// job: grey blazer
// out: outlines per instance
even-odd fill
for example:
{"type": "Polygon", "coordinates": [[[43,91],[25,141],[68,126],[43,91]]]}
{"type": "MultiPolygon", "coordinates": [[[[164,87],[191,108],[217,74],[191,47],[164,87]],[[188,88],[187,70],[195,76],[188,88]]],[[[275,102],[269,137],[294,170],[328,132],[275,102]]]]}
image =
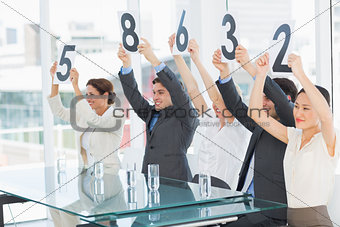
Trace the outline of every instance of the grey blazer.
{"type": "Polygon", "coordinates": [[[141,95],[134,77],[133,71],[126,75],[119,74],[125,96],[138,116],[146,123],[146,134],[147,139],[143,163],[142,172],[147,174],[147,165],[151,163],[157,163],[160,167],[160,176],[187,181],[192,181],[192,175],[187,161],[186,152],[192,141],[194,133],[199,123],[197,116],[197,112],[191,105],[190,98],[183,89],[179,81],[173,72],[167,66],[157,74],[162,83],[170,93],[173,106],[171,106],[159,111],[160,115],[151,132],[150,133],[149,126],[152,116],[156,111],[154,105],[150,105],[141,95]]]}
{"type": "MultiPolygon", "coordinates": [[[[251,159],[255,151],[254,162],[254,189],[255,197],[258,198],[287,204],[283,167],[283,160],[286,148],[286,144],[278,140],[265,131],[250,118],[247,114],[248,110],[248,106],[242,102],[241,98],[237,92],[232,78],[230,81],[224,84],[220,84],[218,80],[216,82],[227,108],[252,134],[247,150],[245,158],[239,174],[239,180],[237,190],[241,191],[244,185],[251,159]]],[[[269,99],[273,101],[277,113],[280,118],[280,122],[287,126],[294,127],[295,123],[293,115],[293,109],[294,105],[287,97],[276,82],[267,76],[264,88],[264,92],[269,99]]],[[[263,213],[270,217],[285,220],[286,218],[286,209],[279,209],[263,213]]]]}

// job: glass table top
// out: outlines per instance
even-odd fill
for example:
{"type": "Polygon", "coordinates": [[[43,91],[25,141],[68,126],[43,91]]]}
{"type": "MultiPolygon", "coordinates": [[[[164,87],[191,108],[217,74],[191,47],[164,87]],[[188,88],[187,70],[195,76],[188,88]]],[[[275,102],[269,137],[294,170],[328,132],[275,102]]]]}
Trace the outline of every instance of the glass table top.
{"type": "Polygon", "coordinates": [[[93,169],[83,170],[76,168],[68,168],[64,171],[58,171],[56,167],[36,167],[34,168],[24,168],[12,170],[6,170],[0,169],[0,192],[6,193],[12,195],[31,201],[45,205],[49,207],[68,212],[81,217],[92,217],[110,215],[121,215],[166,208],[217,201],[226,198],[234,198],[248,196],[243,193],[220,188],[212,187],[212,191],[211,196],[207,199],[200,198],[198,184],[164,178],[160,178],[160,186],[158,191],[150,192],[147,185],[147,177],[140,173],[136,173],[136,186],[132,188],[127,186],[127,178],[126,171],[122,169],[107,171],[101,179],[96,179],[93,175],[93,169]],[[152,201],[157,201],[155,205],[152,201]]]}
{"type": "Polygon", "coordinates": [[[284,204],[262,200],[250,197],[240,197],[238,198],[231,198],[209,203],[199,204],[188,206],[142,212],[128,215],[122,215],[118,217],[112,216],[99,217],[87,219],[82,218],[83,221],[100,226],[132,226],[136,227],[145,226],[157,226],[182,225],[186,224],[224,218],[249,213],[267,210],[282,208],[287,206],[284,204]]]}

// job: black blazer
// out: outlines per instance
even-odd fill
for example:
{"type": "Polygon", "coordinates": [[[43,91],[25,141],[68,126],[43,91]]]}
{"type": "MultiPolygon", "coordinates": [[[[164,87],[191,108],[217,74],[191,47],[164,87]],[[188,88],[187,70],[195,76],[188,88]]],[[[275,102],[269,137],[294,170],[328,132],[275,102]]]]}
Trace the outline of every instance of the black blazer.
{"type": "Polygon", "coordinates": [[[167,67],[157,74],[165,88],[169,91],[173,105],[160,111],[160,116],[150,133],[149,124],[155,111],[154,105],[150,105],[143,97],[140,93],[132,71],[126,75],[119,74],[124,93],[129,102],[136,113],[146,124],[146,135],[147,139],[142,169],[142,172],[148,174],[147,165],[151,163],[157,163],[160,167],[160,176],[187,181],[192,181],[192,176],[186,156],[187,150],[192,141],[194,133],[199,123],[197,116],[197,111],[191,106],[191,102],[189,97],[183,89],[179,81],[173,72],[167,67]]]}
{"type": "MultiPolygon", "coordinates": [[[[283,167],[283,160],[286,148],[286,144],[278,140],[265,131],[250,118],[247,114],[248,110],[248,106],[242,102],[241,98],[238,94],[232,79],[230,81],[224,84],[220,84],[218,80],[216,82],[227,108],[252,134],[247,150],[244,162],[241,168],[237,190],[241,191],[244,185],[246,176],[248,171],[251,159],[255,151],[254,162],[254,187],[255,197],[258,198],[287,204],[286,190],[285,187],[283,167]]],[[[294,104],[290,101],[278,85],[277,83],[267,76],[264,88],[264,92],[269,99],[273,101],[277,113],[280,118],[280,122],[287,126],[295,126],[293,111],[294,104]]],[[[274,211],[262,212],[270,217],[280,219],[286,219],[286,209],[272,210],[274,211]]]]}

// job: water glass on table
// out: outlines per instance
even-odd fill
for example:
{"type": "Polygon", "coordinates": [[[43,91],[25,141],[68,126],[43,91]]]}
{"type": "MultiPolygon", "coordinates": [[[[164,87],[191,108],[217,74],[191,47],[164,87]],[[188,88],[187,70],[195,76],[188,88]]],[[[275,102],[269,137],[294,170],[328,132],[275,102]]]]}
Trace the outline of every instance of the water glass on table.
{"type": "Polygon", "coordinates": [[[211,195],[211,179],[209,174],[204,173],[200,173],[199,176],[199,186],[200,196],[202,199],[206,199],[210,197],[211,195]]]}
{"type": "Polygon", "coordinates": [[[148,167],[148,186],[150,190],[158,190],[159,186],[159,165],[157,164],[149,164],[148,167]]]}

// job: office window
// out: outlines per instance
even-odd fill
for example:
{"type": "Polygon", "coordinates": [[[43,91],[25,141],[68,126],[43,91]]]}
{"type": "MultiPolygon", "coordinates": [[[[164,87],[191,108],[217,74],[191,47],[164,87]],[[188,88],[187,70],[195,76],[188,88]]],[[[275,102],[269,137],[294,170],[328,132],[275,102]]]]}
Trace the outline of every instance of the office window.
{"type": "MultiPolygon", "coordinates": [[[[118,72],[122,63],[116,56],[120,40],[121,39],[117,13],[119,11],[123,11],[127,9],[126,1],[121,0],[117,1],[103,0],[96,2],[89,0],[84,0],[69,1],[63,0],[61,1],[50,1],[50,28],[53,33],[58,39],[52,38],[52,61],[58,61],[58,47],[62,44],[75,44],[77,53],[74,67],[77,68],[80,75],[79,82],[80,89],[85,93],[86,85],[87,81],[92,78],[105,78],[111,81],[114,85],[115,92],[117,96],[122,102],[123,106],[127,106],[128,104],[125,99],[118,76],[118,72]],[[74,17],[74,9],[77,9],[77,17],[74,17]]],[[[76,141],[75,132],[69,123],[54,117],[54,122],[55,128],[60,131],[55,133],[55,156],[57,155],[57,151],[62,149],[66,150],[67,160],[75,160],[79,157],[75,149],[76,141]]],[[[71,101],[74,96],[73,87],[69,84],[65,84],[59,86],[61,92],[63,92],[62,100],[64,105],[69,107],[71,101]]],[[[130,133],[127,121],[124,131],[122,144],[128,142],[130,133]]]]}
{"type": "Polygon", "coordinates": [[[13,28],[7,28],[6,31],[7,44],[17,44],[17,30],[13,28]]]}

